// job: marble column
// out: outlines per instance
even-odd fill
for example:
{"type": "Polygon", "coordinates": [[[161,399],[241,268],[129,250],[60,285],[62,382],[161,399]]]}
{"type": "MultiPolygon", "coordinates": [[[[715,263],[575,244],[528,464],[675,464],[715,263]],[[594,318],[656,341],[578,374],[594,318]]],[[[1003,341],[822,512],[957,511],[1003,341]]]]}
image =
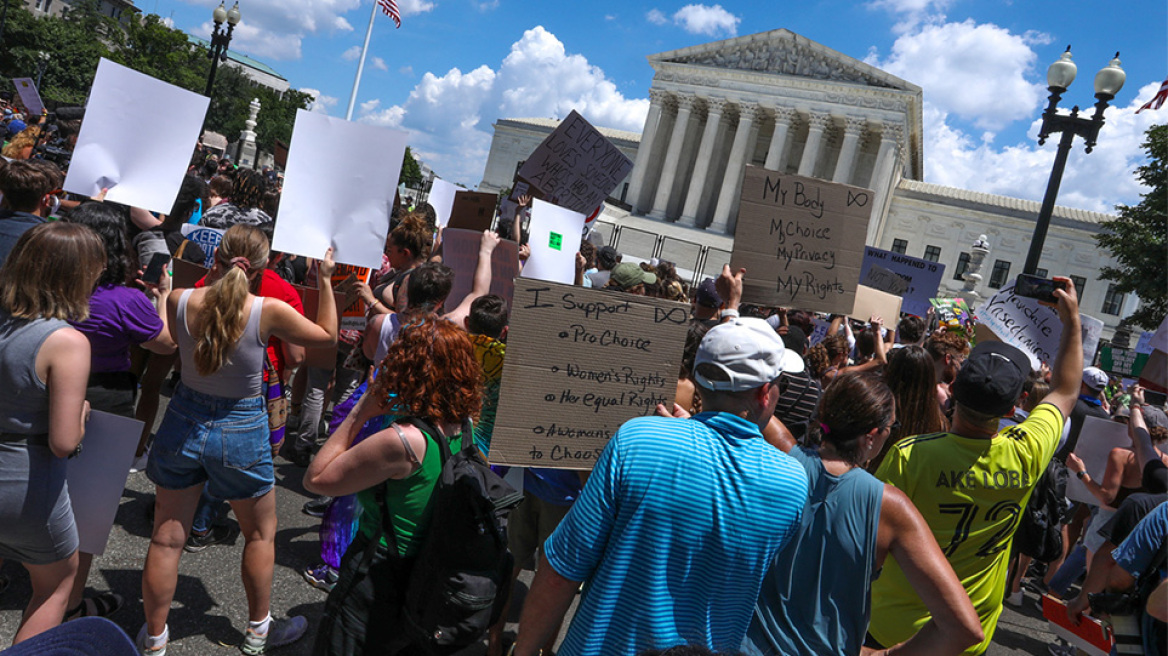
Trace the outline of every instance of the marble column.
{"type": "Polygon", "coordinates": [[[770,170],[782,171],[785,165],[788,148],[788,139],[790,126],[795,113],[792,108],[784,107],[777,107],[773,108],[775,118],[775,127],[765,161],[764,167],[770,170]]]}
{"type": "Polygon", "coordinates": [[[899,125],[885,123],[880,134],[881,139],[872,178],[869,186],[874,193],[872,212],[866,239],[866,244],[876,244],[882,232],[886,203],[896,179],[896,168],[900,159],[900,149],[903,138],[903,128],[899,125]]]}
{"type": "Polygon", "coordinates": [[[844,135],[839,156],[832,179],[832,182],[851,183],[852,175],[859,146],[860,136],[866,124],[866,119],[848,115],[845,119],[844,135]]]}
{"type": "Polygon", "coordinates": [[[630,182],[628,198],[635,211],[643,210],[643,205],[641,197],[648,172],[655,160],[652,156],[652,152],[657,142],[657,132],[660,125],[664,105],[668,97],[667,93],[659,89],[649,89],[650,107],[642,135],[642,140],[638,150],[630,182]]]}
{"type": "Polygon", "coordinates": [[[735,199],[740,194],[740,187],[747,158],[753,154],[753,144],[749,142],[753,133],[754,122],[758,118],[759,106],[755,103],[739,102],[740,117],[717,204],[709,230],[724,233],[728,231],[730,215],[735,199]]]}
{"type": "Polygon", "coordinates": [[[707,98],[706,103],[708,116],[705,125],[683,210],[678,221],[679,225],[690,227],[697,227],[697,214],[702,197],[705,191],[719,125],[721,121],[726,101],[719,98],[707,98]]]}
{"type": "Polygon", "coordinates": [[[661,220],[665,219],[676,175],[695,98],[692,94],[678,94],[677,98],[678,106],[677,116],[663,166],[663,170],[657,188],[652,208],[649,216],[661,220]]]}
{"type": "Polygon", "coordinates": [[[830,120],[830,115],[811,112],[808,119],[809,127],[808,135],[798,170],[800,176],[810,177],[814,176],[814,170],[820,151],[825,130],[830,120]]]}

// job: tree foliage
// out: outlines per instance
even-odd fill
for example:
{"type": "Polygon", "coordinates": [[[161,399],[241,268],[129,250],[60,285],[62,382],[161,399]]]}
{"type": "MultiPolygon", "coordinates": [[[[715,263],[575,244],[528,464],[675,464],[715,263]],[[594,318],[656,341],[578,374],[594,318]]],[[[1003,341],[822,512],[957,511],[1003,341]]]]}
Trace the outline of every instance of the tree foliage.
{"type": "Polygon", "coordinates": [[[1118,265],[1101,269],[1101,278],[1115,282],[1119,293],[1136,293],[1142,301],[1141,308],[1127,319],[1129,323],[1150,330],[1156,328],[1168,312],[1168,209],[1168,125],[1158,125],[1148,129],[1143,146],[1148,153],[1148,162],[1136,170],[1141,181],[1151,189],[1137,206],[1117,205],[1118,218],[1104,223],[1104,232],[1096,237],[1099,244],[1115,258],[1118,265]]]}
{"type": "Polygon", "coordinates": [[[411,148],[407,146],[405,150],[403,162],[399,179],[400,183],[414,189],[420,188],[423,182],[423,175],[420,165],[414,157],[411,148]]]}

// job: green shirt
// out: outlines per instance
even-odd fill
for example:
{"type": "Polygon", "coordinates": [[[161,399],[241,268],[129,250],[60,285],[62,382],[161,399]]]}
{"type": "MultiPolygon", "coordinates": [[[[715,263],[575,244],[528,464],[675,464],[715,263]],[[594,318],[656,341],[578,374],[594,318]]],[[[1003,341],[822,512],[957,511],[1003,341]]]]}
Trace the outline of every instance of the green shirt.
{"type": "MultiPolygon", "coordinates": [[[[398,480],[391,479],[383,483],[386,490],[386,502],[400,557],[408,557],[416,554],[426,533],[432,514],[432,495],[442,468],[440,451],[433,436],[422,432],[427,438],[427,447],[420,467],[406,478],[398,480]]],[[[376,537],[381,519],[381,512],[377,504],[374,487],[358,493],[357,499],[362,509],[358,530],[369,539],[376,537]]],[[[462,433],[447,439],[453,454],[462,449],[462,433]]],[[[389,428],[392,422],[387,416],[383,429],[389,428]]],[[[388,543],[384,535],[380,542],[388,548],[388,543]]]]}

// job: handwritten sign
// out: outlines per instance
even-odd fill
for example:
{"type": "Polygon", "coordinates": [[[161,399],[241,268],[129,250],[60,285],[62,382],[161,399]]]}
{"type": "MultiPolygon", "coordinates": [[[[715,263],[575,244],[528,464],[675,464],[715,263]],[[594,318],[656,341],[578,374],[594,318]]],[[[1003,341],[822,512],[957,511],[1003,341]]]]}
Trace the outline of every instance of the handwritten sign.
{"type": "MultiPolygon", "coordinates": [[[[944,276],[945,265],[876,248],[870,246],[865,248],[860,280],[864,284],[886,292],[904,296],[902,311],[921,317],[925,316],[930,306],[929,300],[936,295],[944,276]],[[899,291],[874,283],[872,271],[877,267],[892,272],[907,283],[907,289],[899,291]]],[[[876,274],[875,282],[886,280],[886,274],[876,274]]]]}
{"type": "Polygon", "coordinates": [[[582,288],[520,278],[517,283],[491,453],[491,463],[571,469],[591,469],[606,444],[622,423],[632,418],[652,415],[657,403],[671,404],[676,394],[678,368],[689,324],[687,305],[652,298],[582,288]]]}
{"type": "Polygon", "coordinates": [[[977,314],[978,321],[991,331],[1002,341],[1017,347],[1029,356],[1032,368],[1037,371],[1043,361],[1053,366],[1061,332],[1061,323],[1056,310],[1052,307],[1039,304],[1036,300],[1015,295],[1012,281],[979,308],[977,314]]]}
{"type": "Polygon", "coordinates": [[[490,229],[495,217],[496,195],[487,193],[466,191],[456,191],[447,225],[449,228],[473,230],[480,232],[490,229]]]}
{"type": "Polygon", "coordinates": [[[573,110],[530,156],[518,172],[518,177],[527,183],[544,200],[586,215],[598,207],[632,170],[634,163],[577,112],[573,110]]]}
{"type": "Polygon", "coordinates": [[[784,174],[749,165],[742,185],[741,202],[731,260],[733,268],[746,267],[743,301],[768,306],[792,307],[830,313],[849,314],[853,311],[864,251],[864,241],[871,212],[873,193],[869,190],[816,179],[784,174]]]}
{"type": "Polygon", "coordinates": [[[45,108],[34,81],[30,78],[14,78],[13,81],[22,103],[31,115],[39,115],[43,113],[45,108]]]}
{"type": "MultiPolygon", "coordinates": [[[[451,311],[460,304],[473,289],[473,278],[477,264],[482,232],[457,229],[445,229],[443,233],[443,263],[455,272],[452,288],[445,305],[446,311],[451,311]]],[[[514,297],[515,279],[519,275],[518,243],[508,240],[501,240],[492,253],[492,270],[490,292],[505,299],[510,308],[514,297]]]]}
{"type": "Polygon", "coordinates": [[[1099,366],[1107,372],[1124,376],[1140,377],[1150,355],[1139,353],[1135,350],[1104,345],[1100,350],[1099,366]]]}
{"type": "Polygon", "coordinates": [[[881,318],[885,325],[894,325],[899,318],[902,300],[899,296],[883,292],[861,284],[857,289],[854,310],[850,313],[851,317],[864,322],[875,316],[881,318]]]}
{"type": "Polygon", "coordinates": [[[929,300],[936,314],[939,324],[951,332],[956,332],[964,337],[967,333],[967,327],[971,321],[971,314],[967,304],[962,298],[937,298],[929,300]]]}
{"type": "Polygon", "coordinates": [[[911,287],[910,281],[890,270],[878,265],[870,265],[862,275],[861,284],[883,292],[900,296],[908,292],[911,287]]]}
{"type": "Polygon", "coordinates": [[[830,322],[822,319],[813,319],[813,325],[814,327],[812,333],[808,337],[808,347],[817,345],[825,339],[826,339],[830,326],[830,322]]]}

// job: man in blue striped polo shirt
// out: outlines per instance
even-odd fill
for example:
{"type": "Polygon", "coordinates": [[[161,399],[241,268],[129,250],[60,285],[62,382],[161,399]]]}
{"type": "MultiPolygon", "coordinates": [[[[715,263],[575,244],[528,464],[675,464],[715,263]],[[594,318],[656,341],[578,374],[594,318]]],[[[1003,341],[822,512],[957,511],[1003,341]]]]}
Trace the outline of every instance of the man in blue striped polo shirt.
{"type": "MultiPolygon", "coordinates": [[[[706,411],[689,419],[657,417],[636,418],[624,424],[608,444],[574,507],[544,545],[544,554],[523,611],[514,655],[536,656],[568,609],[581,581],[588,581],[559,656],[611,656],[685,644],[702,645],[717,651],[736,651],[744,637],[768,562],[797,530],[808,491],[806,474],[797,462],[764,440],[761,430],[769,421],[780,393],[778,381],[781,372],[802,370],[802,359],[786,349],[775,331],[760,319],[738,319],[734,311],[704,337],[695,359],[695,376],[706,411]]],[[[728,269],[722,274],[741,289],[741,273],[730,278],[728,269]]]]}

